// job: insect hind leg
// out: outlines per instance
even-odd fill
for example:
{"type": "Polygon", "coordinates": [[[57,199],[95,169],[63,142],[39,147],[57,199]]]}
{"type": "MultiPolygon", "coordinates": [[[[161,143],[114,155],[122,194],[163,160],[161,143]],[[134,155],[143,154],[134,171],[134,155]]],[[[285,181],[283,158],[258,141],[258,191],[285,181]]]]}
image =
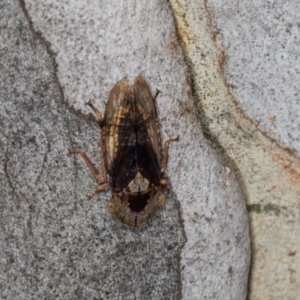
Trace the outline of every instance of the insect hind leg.
{"type": "Polygon", "coordinates": [[[160,90],[156,89],[156,93],[154,97],[153,98],[154,102],[155,102],[158,96],[161,92],[160,90]]]}
{"type": "Polygon", "coordinates": [[[102,122],[103,124],[103,117],[101,113],[91,102],[91,100],[90,100],[85,104],[91,107],[92,108],[97,120],[101,126],[102,122]]]}
{"type": "Polygon", "coordinates": [[[161,168],[161,173],[164,173],[167,167],[168,159],[168,152],[170,143],[174,141],[179,141],[179,136],[175,137],[177,138],[171,138],[165,141],[163,151],[163,156],[161,168]]]}

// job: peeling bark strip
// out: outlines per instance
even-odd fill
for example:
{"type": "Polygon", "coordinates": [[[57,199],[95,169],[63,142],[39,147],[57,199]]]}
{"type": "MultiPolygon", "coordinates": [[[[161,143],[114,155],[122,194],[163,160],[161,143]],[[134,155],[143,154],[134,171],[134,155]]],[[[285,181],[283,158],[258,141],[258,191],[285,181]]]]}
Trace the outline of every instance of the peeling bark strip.
{"type": "Polygon", "coordinates": [[[113,195],[107,209],[122,222],[129,226],[136,227],[146,222],[165,201],[163,190],[170,190],[162,176],[167,166],[169,144],[173,141],[178,141],[179,137],[167,140],[164,145],[163,153],[161,153],[161,140],[155,102],[158,93],[153,97],[147,84],[142,77],[138,76],[135,80],[133,87],[129,85],[126,79],[117,82],[110,94],[103,119],[100,111],[89,102],[87,103],[93,110],[101,128],[101,151],[102,173],[99,174],[85,152],[81,150],[69,150],[69,154],[80,154],[97,180],[101,181],[94,193],[87,197],[91,198],[109,186],[112,191],[113,195]]]}
{"type": "Polygon", "coordinates": [[[211,24],[210,17],[205,1],[187,1],[171,0],[170,3],[174,13],[179,37],[187,59],[193,72],[195,94],[197,98],[197,108],[207,137],[214,142],[225,160],[231,165],[238,175],[247,200],[247,204],[251,221],[252,255],[252,264],[249,285],[249,300],[266,299],[298,299],[300,292],[300,272],[294,272],[295,266],[300,266],[300,255],[288,255],[299,249],[300,241],[300,212],[299,208],[300,190],[300,160],[290,150],[280,146],[278,142],[272,139],[240,109],[238,102],[230,91],[224,72],[225,55],[219,48],[211,31],[211,24]]]}

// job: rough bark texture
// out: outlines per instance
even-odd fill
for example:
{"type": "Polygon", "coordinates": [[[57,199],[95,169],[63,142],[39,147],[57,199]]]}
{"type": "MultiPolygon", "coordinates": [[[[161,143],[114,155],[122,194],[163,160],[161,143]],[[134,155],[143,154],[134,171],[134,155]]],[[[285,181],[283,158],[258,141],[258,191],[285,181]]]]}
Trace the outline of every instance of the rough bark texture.
{"type": "Polygon", "coordinates": [[[288,134],[294,126],[299,126],[299,120],[292,126],[293,120],[299,116],[297,66],[293,60],[293,49],[299,49],[295,38],[287,39],[286,34],[279,34],[283,27],[288,28],[293,36],[299,29],[295,4],[287,2],[284,6],[282,1],[263,3],[258,1],[253,4],[248,1],[230,2],[208,1],[217,20],[211,19],[205,1],[197,1],[171,0],[178,31],[186,57],[193,71],[195,93],[197,97],[197,106],[202,122],[205,134],[213,143],[226,161],[237,173],[246,196],[250,217],[252,245],[252,266],[250,280],[249,299],[298,299],[300,292],[299,253],[300,233],[300,161],[293,151],[283,147],[270,137],[279,137],[292,148],[298,148],[299,131],[288,134]],[[266,119],[275,122],[278,115],[279,125],[271,127],[276,131],[269,134],[263,131],[271,128],[260,118],[270,112],[265,109],[271,106],[273,111],[266,119]],[[259,117],[256,121],[251,120],[240,108],[237,100],[232,93],[228,80],[241,99],[242,105],[250,116],[259,117]],[[225,35],[226,49],[222,48],[221,36],[213,33],[211,20],[225,35]],[[286,49],[273,47],[261,64],[263,49],[268,54],[268,47],[271,43],[275,45],[286,45],[286,49]],[[224,77],[225,55],[223,51],[229,56],[228,78],[224,77]],[[290,72],[290,87],[285,84],[287,76],[286,72],[290,72]],[[242,24],[238,22],[242,15],[249,17],[252,21],[243,18],[242,24]],[[236,32],[243,32],[246,43],[252,40],[248,45],[243,43],[243,35],[236,32]],[[292,118],[283,122],[286,115],[292,118]],[[279,14],[282,22],[278,23],[279,14]],[[278,92],[274,99],[274,91],[278,92]],[[249,67],[249,74],[245,64],[249,67]],[[266,104],[266,97],[270,103],[266,104]],[[254,65],[258,66],[252,71],[254,65]],[[255,49],[260,46],[260,50],[255,49]]]}
{"type": "Polygon", "coordinates": [[[0,143],[2,167],[0,173],[1,182],[0,295],[2,299],[233,299],[244,299],[246,295],[250,253],[248,220],[243,196],[234,172],[222,165],[211,145],[204,139],[191,91],[190,78],[177,37],[172,13],[166,1],[23,1],[19,2],[6,0],[1,2],[0,110],[1,130],[0,143]],[[171,145],[167,174],[172,190],[161,210],[145,225],[136,229],[130,229],[113,218],[105,207],[111,194],[108,190],[89,202],[86,197],[97,184],[80,157],[68,156],[68,148],[81,148],[87,151],[99,169],[99,129],[85,104],[89,98],[103,112],[110,90],[116,81],[126,76],[131,80],[138,74],[144,75],[154,94],[156,88],[162,91],[157,103],[163,138],[180,134],[180,142],[171,145]]]}

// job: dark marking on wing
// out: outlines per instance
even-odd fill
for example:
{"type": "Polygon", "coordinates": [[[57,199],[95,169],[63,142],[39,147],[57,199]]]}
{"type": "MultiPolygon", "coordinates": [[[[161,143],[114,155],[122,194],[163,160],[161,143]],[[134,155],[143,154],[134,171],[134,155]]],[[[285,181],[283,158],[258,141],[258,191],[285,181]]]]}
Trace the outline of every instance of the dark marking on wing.
{"type": "MultiPolygon", "coordinates": [[[[131,144],[133,147],[136,144],[135,137],[132,131],[133,131],[134,122],[132,110],[132,96],[133,98],[132,90],[126,79],[124,79],[116,83],[110,94],[106,107],[104,118],[104,125],[105,129],[104,140],[104,152],[106,167],[108,171],[112,169],[112,165],[115,160],[120,153],[120,148],[126,145],[131,144]],[[130,137],[133,140],[129,141],[130,137]]],[[[114,164],[115,168],[117,166],[114,164]]]]}
{"type": "Polygon", "coordinates": [[[143,176],[155,185],[159,185],[161,173],[160,171],[161,155],[161,151],[160,147],[161,143],[158,125],[155,103],[150,90],[144,79],[140,76],[138,76],[135,81],[134,86],[135,112],[136,131],[138,163],[139,170],[143,176]]]}
{"type": "Polygon", "coordinates": [[[110,179],[110,184],[114,192],[118,192],[125,188],[135,177],[138,171],[149,181],[156,186],[160,185],[161,144],[156,111],[154,100],[147,84],[142,77],[138,76],[135,81],[133,88],[128,84],[127,80],[123,79],[117,83],[111,92],[106,108],[104,119],[105,137],[105,146],[104,153],[106,166],[110,179]]]}

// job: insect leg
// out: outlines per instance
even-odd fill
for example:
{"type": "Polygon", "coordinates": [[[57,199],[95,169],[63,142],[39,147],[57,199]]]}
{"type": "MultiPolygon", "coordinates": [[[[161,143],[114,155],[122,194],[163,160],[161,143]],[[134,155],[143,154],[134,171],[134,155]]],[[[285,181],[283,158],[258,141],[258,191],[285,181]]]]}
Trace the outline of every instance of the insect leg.
{"type": "Polygon", "coordinates": [[[100,123],[103,122],[103,118],[101,112],[96,108],[94,106],[91,102],[90,100],[85,104],[88,105],[92,108],[97,119],[100,123]]]}
{"type": "Polygon", "coordinates": [[[162,206],[164,204],[165,200],[165,196],[166,195],[162,194],[157,204],[158,207],[162,206]]]}
{"type": "Polygon", "coordinates": [[[169,193],[171,190],[171,188],[167,185],[168,183],[166,179],[161,179],[160,182],[160,186],[169,193]]]}
{"type": "Polygon", "coordinates": [[[157,89],[156,92],[155,96],[153,98],[155,102],[156,100],[156,99],[159,94],[160,92],[161,94],[161,91],[157,89]]]}
{"type": "Polygon", "coordinates": [[[80,154],[84,160],[88,167],[91,171],[96,179],[99,181],[103,181],[107,179],[106,177],[106,173],[105,171],[100,174],[99,175],[95,167],[87,155],[84,151],[75,149],[76,150],[69,149],[69,154],[80,154]]]}
{"type": "Polygon", "coordinates": [[[179,136],[175,137],[177,138],[172,138],[165,141],[164,145],[163,154],[163,158],[162,163],[161,170],[162,174],[166,169],[168,161],[168,154],[169,144],[174,141],[179,141],[179,136]]]}
{"type": "Polygon", "coordinates": [[[104,182],[97,186],[96,190],[91,194],[86,196],[90,199],[94,197],[94,196],[103,190],[109,187],[109,186],[108,182],[104,182]]]}
{"type": "MultiPolygon", "coordinates": [[[[104,120],[100,111],[96,108],[94,106],[91,102],[91,100],[90,100],[85,104],[88,105],[92,108],[101,128],[101,141],[103,141],[104,133],[104,120]]],[[[102,144],[101,149],[101,154],[100,156],[101,164],[102,166],[106,165],[104,163],[103,147],[103,143],[100,144],[102,144]]],[[[106,180],[106,171],[104,167],[102,167],[102,176],[104,178],[99,180],[106,180]]],[[[98,176],[100,176],[99,174],[98,176]]]]}
{"type": "Polygon", "coordinates": [[[111,202],[108,202],[107,207],[109,211],[113,214],[116,212],[115,208],[111,202]]]}

